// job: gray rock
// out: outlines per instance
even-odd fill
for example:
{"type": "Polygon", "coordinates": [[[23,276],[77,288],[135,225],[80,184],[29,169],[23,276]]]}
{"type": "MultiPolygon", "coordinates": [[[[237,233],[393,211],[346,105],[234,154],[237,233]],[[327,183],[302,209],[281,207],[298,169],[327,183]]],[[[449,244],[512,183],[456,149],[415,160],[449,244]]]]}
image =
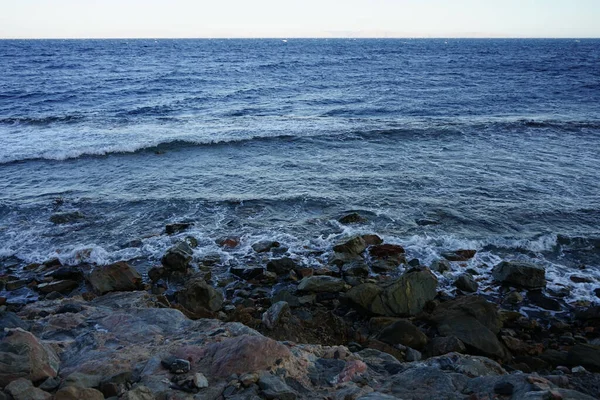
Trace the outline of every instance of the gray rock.
{"type": "Polygon", "coordinates": [[[449,261],[442,259],[431,262],[432,263],[430,269],[439,273],[441,273],[451,270],[449,261]]]}
{"type": "Polygon", "coordinates": [[[267,372],[261,372],[258,383],[263,395],[266,399],[295,400],[299,395],[293,390],[280,378],[267,372]]]}
{"type": "Polygon", "coordinates": [[[600,346],[595,346],[587,344],[577,344],[570,349],[567,356],[567,361],[568,365],[573,366],[578,366],[580,365],[592,371],[600,372],[600,346]]]}
{"type": "Polygon", "coordinates": [[[437,294],[437,278],[427,269],[419,270],[409,271],[396,280],[390,285],[383,289],[381,293],[373,299],[373,303],[369,307],[370,311],[376,314],[391,316],[412,316],[422,311],[426,303],[434,299],[437,294]]]}
{"type": "Polygon", "coordinates": [[[345,224],[363,223],[367,221],[367,219],[363,217],[359,214],[355,212],[353,212],[342,217],[338,220],[340,223],[345,224]]]}
{"type": "Polygon", "coordinates": [[[177,293],[177,299],[179,303],[192,312],[201,312],[204,310],[209,310],[215,312],[221,309],[223,302],[223,298],[222,294],[207,283],[202,278],[198,278],[187,282],[184,288],[177,293]]]}
{"type": "Polygon", "coordinates": [[[186,272],[192,259],[193,251],[189,244],[185,241],[180,241],[175,245],[167,250],[164,256],[162,257],[161,262],[168,272],[172,272],[177,271],[182,272],[186,272]]]}
{"type": "Polygon", "coordinates": [[[344,253],[352,255],[358,255],[362,253],[367,247],[365,240],[360,236],[355,236],[342,242],[338,244],[333,247],[334,252],[340,253],[344,253]]]}
{"type": "Polygon", "coordinates": [[[193,378],[193,382],[195,387],[200,389],[205,388],[209,386],[209,383],[207,379],[204,374],[200,373],[196,373],[193,378]]]}
{"type": "Polygon", "coordinates": [[[428,349],[431,356],[437,356],[442,355],[453,352],[459,353],[463,353],[467,350],[463,342],[454,336],[450,336],[448,337],[437,337],[432,339],[429,344],[428,349]]]}
{"type": "Polygon", "coordinates": [[[530,289],[542,288],[546,286],[545,271],[543,267],[528,263],[522,262],[510,262],[504,261],[494,267],[492,273],[494,279],[502,283],[519,287],[530,289]]]}
{"type": "Polygon", "coordinates": [[[454,283],[455,286],[460,290],[464,292],[471,292],[469,293],[477,292],[478,288],[478,284],[470,274],[464,274],[460,275],[454,283]]]}
{"type": "Polygon", "coordinates": [[[409,362],[421,361],[422,357],[422,353],[412,348],[408,347],[405,353],[405,360],[409,362]]]}
{"type": "Polygon", "coordinates": [[[345,286],[345,282],[341,279],[329,276],[310,276],[302,279],[298,286],[298,290],[302,291],[318,293],[323,292],[336,293],[344,290],[345,286]]]}
{"type": "Polygon", "coordinates": [[[356,276],[365,277],[369,275],[369,269],[368,265],[361,258],[360,260],[355,260],[349,263],[343,265],[342,269],[342,273],[346,276],[351,276],[355,277],[356,276]]]}
{"type": "Polygon", "coordinates": [[[422,349],[427,344],[428,338],[422,331],[407,320],[399,320],[385,327],[378,335],[378,339],[386,343],[393,345],[400,344],[416,349],[422,349]]]}
{"type": "Polygon", "coordinates": [[[290,308],[288,303],[284,301],[280,301],[272,305],[267,311],[262,314],[262,322],[267,328],[271,330],[275,328],[283,319],[287,319],[291,315],[290,308]]]}
{"type": "Polygon", "coordinates": [[[166,368],[173,374],[183,374],[189,372],[191,368],[191,363],[187,360],[180,359],[173,357],[169,357],[161,361],[161,364],[166,368]]]}
{"type": "Polygon", "coordinates": [[[282,258],[270,260],[267,264],[267,270],[275,273],[278,275],[284,275],[289,274],[289,272],[297,268],[295,261],[287,257],[282,258]]]}
{"type": "Polygon", "coordinates": [[[100,294],[116,291],[133,291],[142,288],[142,277],[136,269],[124,262],[118,262],[116,263],[104,266],[96,266],[90,275],[89,280],[95,291],[100,294]]]}
{"type": "Polygon", "coordinates": [[[29,380],[22,378],[10,382],[5,388],[5,391],[11,395],[15,400],[48,400],[52,398],[51,394],[33,386],[33,383],[29,380]]]}
{"type": "Polygon", "coordinates": [[[275,241],[263,240],[265,241],[260,241],[252,245],[253,250],[258,253],[261,253],[270,251],[271,249],[280,247],[280,243],[276,241],[275,241]]]}
{"type": "Polygon", "coordinates": [[[58,225],[61,224],[66,224],[76,222],[86,217],[79,211],[72,212],[54,213],[50,218],[51,222],[58,225]]]}

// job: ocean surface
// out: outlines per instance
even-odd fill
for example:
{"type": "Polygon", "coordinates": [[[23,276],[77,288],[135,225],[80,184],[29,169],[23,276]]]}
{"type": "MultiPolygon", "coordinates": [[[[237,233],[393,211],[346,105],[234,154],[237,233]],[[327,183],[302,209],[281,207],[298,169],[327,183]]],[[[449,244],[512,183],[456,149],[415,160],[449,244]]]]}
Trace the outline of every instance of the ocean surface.
{"type": "MultiPolygon", "coordinates": [[[[143,270],[158,263],[165,250],[182,236],[191,235],[199,240],[196,257],[217,252],[224,261],[252,256],[251,244],[262,239],[280,240],[294,258],[313,266],[323,263],[337,239],[355,233],[377,233],[390,242],[405,245],[408,255],[430,264],[442,251],[473,247],[479,253],[468,265],[489,276],[489,267],[503,259],[526,259],[546,266],[552,287],[572,286],[572,300],[591,298],[600,281],[576,284],[567,279],[574,274],[600,278],[600,40],[262,40],[0,40],[0,257],[0,264],[39,262],[57,256],[65,263],[129,261],[143,270]],[[49,220],[53,213],[79,211],[84,218],[58,226],[49,220]],[[196,224],[187,232],[173,236],[164,235],[164,224],[183,221],[196,224]],[[227,235],[241,236],[241,247],[223,251],[214,240],[227,235]],[[350,211],[359,211],[369,222],[345,226],[336,220],[350,211]]],[[[458,270],[439,278],[449,282],[458,270]]]]}

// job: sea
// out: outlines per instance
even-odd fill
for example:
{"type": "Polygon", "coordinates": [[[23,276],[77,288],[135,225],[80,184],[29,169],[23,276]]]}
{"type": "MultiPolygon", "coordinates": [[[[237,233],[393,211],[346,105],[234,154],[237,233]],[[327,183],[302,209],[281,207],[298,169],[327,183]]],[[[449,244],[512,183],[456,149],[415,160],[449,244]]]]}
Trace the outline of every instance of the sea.
{"type": "Polygon", "coordinates": [[[600,40],[450,39],[280,39],[128,40],[0,40],[0,266],[20,266],[57,257],[65,264],[128,262],[146,273],[176,241],[191,235],[199,242],[193,256],[220,255],[222,274],[230,261],[255,259],[251,245],[262,240],[279,240],[288,255],[309,268],[325,265],[335,243],[353,234],[376,233],[387,242],[404,245],[408,256],[427,266],[445,251],[475,248],[477,256],[439,277],[442,286],[469,267],[480,274],[483,291],[492,267],[502,260],[522,260],[546,266],[550,289],[568,289],[568,301],[598,300],[593,291],[600,288],[600,40]],[[175,235],[164,234],[166,223],[193,222],[191,229],[175,235]],[[339,218],[355,211],[367,219],[363,224],[341,224],[339,218]],[[240,237],[240,246],[224,250],[215,241],[230,236],[240,237]],[[57,213],[76,213],[77,218],[61,225],[50,220],[57,213]],[[572,276],[585,277],[584,282],[572,282],[572,276]]]}

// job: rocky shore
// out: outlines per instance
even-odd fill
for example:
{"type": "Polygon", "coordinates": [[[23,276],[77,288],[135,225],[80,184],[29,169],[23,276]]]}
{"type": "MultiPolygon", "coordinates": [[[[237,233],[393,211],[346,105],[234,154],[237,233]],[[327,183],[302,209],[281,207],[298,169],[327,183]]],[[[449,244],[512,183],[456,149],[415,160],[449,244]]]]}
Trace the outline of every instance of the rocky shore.
{"type": "MultiPolygon", "coordinates": [[[[288,252],[284,243],[269,241],[254,243],[252,258],[223,260],[218,256],[194,257],[195,238],[180,237],[145,277],[125,261],[109,265],[63,265],[56,259],[40,264],[6,263],[0,279],[0,388],[0,399],[117,399],[138,400],[161,399],[383,399],[600,399],[600,305],[581,302],[566,302],[563,293],[548,289],[543,266],[507,260],[487,269],[494,287],[480,288],[481,274],[468,268],[451,283],[452,290],[441,290],[440,281],[446,272],[476,256],[475,249],[456,249],[428,266],[408,258],[402,245],[385,243],[375,234],[345,238],[334,246],[325,263],[316,267],[303,265],[288,252]]],[[[217,240],[223,249],[238,247],[241,238],[231,236],[217,240]]],[[[176,235],[186,231],[188,224],[167,225],[165,234],[176,235]]],[[[360,223],[360,216],[348,215],[342,223],[360,223]]]]}

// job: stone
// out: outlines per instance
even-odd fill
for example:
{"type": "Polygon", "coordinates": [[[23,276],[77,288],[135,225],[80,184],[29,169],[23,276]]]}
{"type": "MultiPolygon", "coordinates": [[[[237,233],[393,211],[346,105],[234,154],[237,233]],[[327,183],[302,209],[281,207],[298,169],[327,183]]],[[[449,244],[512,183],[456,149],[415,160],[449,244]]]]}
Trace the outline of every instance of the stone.
{"type": "Polygon", "coordinates": [[[402,246],[390,244],[373,245],[369,249],[369,254],[372,260],[372,267],[375,272],[384,272],[393,270],[401,264],[406,263],[405,255],[405,251],[402,246]]]}
{"type": "Polygon", "coordinates": [[[48,378],[38,386],[40,389],[46,391],[52,391],[56,389],[60,386],[61,381],[59,377],[53,377],[55,378],[50,377],[52,378],[48,378]]]}
{"type": "Polygon", "coordinates": [[[250,386],[255,383],[259,380],[259,374],[257,373],[248,373],[241,375],[239,379],[242,384],[246,387],[250,386]]]}
{"type": "Polygon", "coordinates": [[[522,302],[523,301],[523,297],[519,292],[513,291],[508,294],[504,300],[505,302],[509,304],[516,305],[522,302]]]}
{"type": "Polygon", "coordinates": [[[369,275],[369,268],[367,264],[362,260],[355,260],[342,266],[342,272],[344,276],[349,276],[354,277],[358,276],[361,277],[365,277],[369,275]]]}
{"type": "Polygon", "coordinates": [[[168,272],[186,272],[192,259],[193,255],[193,251],[189,244],[185,241],[180,241],[175,245],[167,250],[167,251],[161,260],[162,265],[166,268],[168,272]]]}
{"type": "Polygon", "coordinates": [[[67,386],[69,387],[64,387],[58,390],[54,396],[54,400],[83,400],[81,399],[90,400],[104,400],[104,395],[98,390],[91,388],[81,388],[74,386],[67,386]]]}
{"type": "Polygon", "coordinates": [[[297,268],[297,264],[291,258],[285,257],[283,258],[270,260],[267,264],[267,270],[275,273],[278,275],[284,275],[288,274],[293,270],[297,268]]]}
{"type": "Polygon", "coordinates": [[[287,319],[291,316],[290,307],[288,303],[284,301],[280,301],[272,305],[267,311],[262,314],[262,322],[268,329],[273,330],[283,319],[287,319]]]}
{"type": "Polygon", "coordinates": [[[281,290],[274,294],[272,298],[271,299],[272,304],[274,304],[278,302],[286,302],[291,307],[300,307],[301,305],[299,298],[291,293],[287,290],[281,290]]]}
{"type": "Polygon", "coordinates": [[[262,372],[259,378],[258,385],[262,391],[263,396],[267,399],[294,400],[298,397],[297,393],[293,390],[279,377],[271,374],[267,372],[262,372]]]}
{"type": "Polygon", "coordinates": [[[167,235],[171,235],[182,232],[190,228],[194,224],[190,223],[175,223],[171,224],[167,224],[165,227],[165,232],[167,235]]]}
{"type": "Polygon", "coordinates": [[[510,396],[512,395],[514,390],[514,386],[512,383],[508,382],[502,382],[502,381],[497,383],[494,387],[494,393],[505,396],[510,396]]]}
{"type": "Polygon", "coordinates": [[[5,387],[5,391],[11,395],[14,400],[48,400],[52,398],[51,394],[33,386],[33,383],[29,380],[22,378],[20,378],[11,382],[5,387]]]}
{"type": "Polygon", "coordinates": [[[422,355],[419,351],[409,347],[405,352],[405,360],[408,362],[412,362],[419,361],[422,359],[422,355]]]}
{"type": "Polygon", "coordinates": [[[432,262],[430,269],[439,273],[442,273],[450,270],[451,269],[450,264],[447,260],[441,259],[440,260],[436,260],[432,262]]]}
{"type": "Polygon", "coordinates": [[[40,342],[34,335],[19,328],[8,331],[0,342],[0,386],[5,386],[10,382],[19,378],[25,378],[35,382],[44,380],[50,377],[56,377],[59,366],[59,359],[52,348],[40,342]]]}
{"type": "Polygon", "coordinates": [[[280,247],[280,243],[276,241],[263,240],[265,241],[260,241],[252,245],[253,250],[258,253],[262,253],[267,252],[274,248],[278,248],[280,247]]]}
{"type": "Polygon", "coordinates": [[[448,301],[438,306],[430,318],[436,323],[439,333],[444,336],[455,336],[468,346],[485,355],[501,358],[506,357],[506,351],[497,337],[502,324],[497,306],[478,296],[467,296],[448,301]]]}
{"type": "Polygon", "coordinates": [[[407,320],[399,320],[384,328],[378,335],[378,339],[386,343],[393,345],[400,344],[416,349],[422,349],[427,344],[428,338],[422,331],[407,320]]]}
{"type": "Polygon", "coordinates": [[[90,275],[89,280],[92,286],[97,293],[102,294],[115,291],[132,291],[142,289],[142,278],[138,271],[125,262],[118,262],[116,263],[104,266],[96,266],[90,275]]]}
{"type": "Polygon", "coordinates": [[[75,212],[70,212],[56,213],[50,216],[50,222],[51,222],[57,225],[64,224],[73,223],[85,218],[84,214],[79,211],[73,211],[75,212]]]}
{"type": "Polygon", "coordinates": [[[510,262],[504,261],[493,267],[492,275],[495,280],[505,284],[528,289],[537,289],[545,287],[546,283],[545,274],[545,270],[543,267],[528,263],[522,262],[510,262]]]}
{"type": "Polygon", "coordinates": [[[210,285],[200,278],[196,278],[187,282],[182,290],[177,293],[177,299],[180,304],[187,309],[195,313],[203,312],[203,310],[208,310],[214,312],[220,310],[223,304],[223,298],[222,294],[210,285]]]}
{"type": "Polygon", "coordinates": [[[383,289],[381,293],[373,299],[373,303],[369,306],[369,310],[375,314],[391,316],[412,316],[422,311],[426,303],[434,299],[437,294],[437,278],[427,269],[409,271],[383,289]]]}
{"type": "Polygon", "coordinates": [[[69,293],[74,290],[79,286],[78,282],[70,280],[56,280],[58,281],[53,281],[46,283],[39,284],[37,287],[37,290],[42,293],[47,294],[52,292],[65,293],[69,293]]]}
{"type": "Polygon", "coordinates": [[[363,223],[367,221],[367,219],[359,214],[355,212],[346,215],[338,219],[339,222],[343,224],[348,224],[363,223]]]}
{"type": "Polygon", "coordinates": [[[361,236],[367,246],[369,246],[378,245],[383,243],[383,239],[381,239],[378,235],[374,234],[366,234],[361,236]]]}
{"type": "Polygon", "coordinates": [[[63,387],[70,386],[75,386],[81,388],[95,388],[99,387],[102,380],[102,376],[98,375],[94,375],[77,372],[74,372],[66,377],[62,385],[63,387]]]}
{"type": "Polygon", "coordinates": [[[155,400],[157,399],[152,390],[147,387],[143,385],[139,385],[124,394],[119,400],[155,400]]]}
{"type": "Polygon", "coordinates": [[[360,236],[355,236],[342,242],[338,244],[333,247],[334,252],[340,253],[344,253],[354,255],[358,255],[362,253],[367,247],[365,240],[360,236]]]}
{"type": "Polygon", "coordinates": [[[200,389],[209,387],[209,383],[207,379],[204,374],[200,373],[195,373],[193,379],[193,383],[195,387],[200,389]]]}
{"type": "Polygon", "coordinates": [[[475,256],[477,251],[475,250],[469,250],[461,249],[459,250],[447,252],[442,253],[441,256],[450,261],[462,262],[467,261],[471,259],[475,256]]]}
{"type": "Polygon", "coordinates": [[[21,328],[23,330],[30,330],[30,322],[24,321],[20,318],[14,312],[6,311],[0,311],[0,335],[7,329],[21,328]]]}
{"type": "Polygon", "coordinates": [[[345,282],[341,279],[329,276],[323,275],[325,276],[312,276],[304,278],[301,280],[298,286],[298,290],[307,292],[322,293],[322,292],[335,293],[345,290],[345,282]]]}
{"type": "Polygon", "coordinates": [[[229,236],[227,237],[220,238],[215,241],[218,245],[224,248],[227,248],[232,249],[240,245],[240,237],[236,236],[229,236]]]}
{"type": "Polygon", "coordinates": [[[567,364],[571,366],[582,366],[592,371],[596,372],[600,372],[600,346],[596,346],[588,344],[577,344],[570,349],[567,356],[567,364]]]}
{"type": "Polygon", "coordinates": [[[432,356],[437,356],[446,354],[454,352],[457,353],[463,353],[467,350],[464,344],[461,340],[454,336],[449,336],[447,337],[436,337],[431,340],[428,347],[429,354],[432,356]]]}
{"type": "Polygon", "coordinates": [[[352,288],[347,292],[346,297],[353,303],[357,305],[364,310],[370,311],[373,302],[384,290],[374,284],[370,283],[365,283],[360,285],[359,285],[352,288]]]}
{"type": "Polygon", "coordinates": [[[537,306],[547,310],[557,311],[561,310],[561,306],[558,301],[547,296],[539,290],[532,290],[528,292],[527,297],[528,301],[537,306]]]}
{"type": "Polygon", "coordinates": [[[264,267],[256,266],[236,265],[229,268],[231,274],[243,279],[247,281],[255,280],[260,278],[264,275],[265,271],[264,267]]]}
{"type": "Polygon", "coordinates": [[[460,275],[454,283],[454,284],[460,291],[472,293],[477,292],[478,288],[478,284],[470,274],[466,273],[460,275]]]}
{"type": "Polygon", "coordinates": [[[169,357],[161,361],[161,364],[173,374],[182,374],[186,373],[190,371],[191,367],[190,361],[173,357],[169,357]]]}

